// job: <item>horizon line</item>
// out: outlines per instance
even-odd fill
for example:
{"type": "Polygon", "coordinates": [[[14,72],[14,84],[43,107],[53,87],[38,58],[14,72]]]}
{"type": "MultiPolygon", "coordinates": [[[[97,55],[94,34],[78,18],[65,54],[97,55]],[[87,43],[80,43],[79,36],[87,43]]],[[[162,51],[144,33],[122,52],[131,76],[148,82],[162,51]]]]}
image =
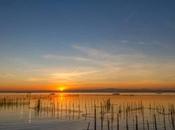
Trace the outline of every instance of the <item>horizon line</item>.
{"type": "Polygon", "coordinates": [[[173,93],[175,92],[175,88],[167,89],[164,88],[160,89],[153,88],[153,89],[148,88],[132,89],[128,89],[122,88],[124,89],[112,88],[105,88],[101,89],[73,89],[75,90],[71,89],[62,91],[60,90],[0,90],[0,93],[47,93],[51,92],[50,93],[54,92],[71,93],[87,93],[85,92],[90,93],[94,93],[92,92],[97,93],[123,93],[128,92],[128,93],[132,92],[131,93],[133,92],[140,93],[138,92],[143,93],[169,93],[173,92],[173,93]]]}

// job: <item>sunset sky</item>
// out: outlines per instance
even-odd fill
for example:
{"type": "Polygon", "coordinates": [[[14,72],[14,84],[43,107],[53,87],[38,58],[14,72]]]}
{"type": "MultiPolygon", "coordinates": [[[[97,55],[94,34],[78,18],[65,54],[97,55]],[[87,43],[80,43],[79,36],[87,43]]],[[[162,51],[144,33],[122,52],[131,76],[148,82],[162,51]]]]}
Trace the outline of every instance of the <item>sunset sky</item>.
{"type": "Polygon", "coordinates": [[[79,1],[75,0],[66,1],[52,0],[0,0],[0,90],[53,90],[63,86],[67,89],[80,89],[103,88],[175,88],[175,0],[131,0],[127,2],[123,0],[114,1],[110,0],[83,0],[79,1]]]}

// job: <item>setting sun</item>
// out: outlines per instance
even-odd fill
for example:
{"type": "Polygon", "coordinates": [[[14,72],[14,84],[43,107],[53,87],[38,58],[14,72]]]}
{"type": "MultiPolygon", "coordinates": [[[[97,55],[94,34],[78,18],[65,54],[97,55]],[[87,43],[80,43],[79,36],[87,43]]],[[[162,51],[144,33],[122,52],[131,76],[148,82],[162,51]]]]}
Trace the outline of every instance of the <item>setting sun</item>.
{"type": "Polygon", "coordinates": [[[60,86],[59,85],[58,90],[62,92],[63,91],[65,90],[65,86],[60,86]]]}
{"type": "Polygon", "coordinates": [[[84,129],[89,130],[175,130],[175,23],[175,0],[106,0],[81,0],[77,1],[69,0],[0,0],[0,130],[20,130],[24,129],[31,130],[80,130],[84,129]]]}

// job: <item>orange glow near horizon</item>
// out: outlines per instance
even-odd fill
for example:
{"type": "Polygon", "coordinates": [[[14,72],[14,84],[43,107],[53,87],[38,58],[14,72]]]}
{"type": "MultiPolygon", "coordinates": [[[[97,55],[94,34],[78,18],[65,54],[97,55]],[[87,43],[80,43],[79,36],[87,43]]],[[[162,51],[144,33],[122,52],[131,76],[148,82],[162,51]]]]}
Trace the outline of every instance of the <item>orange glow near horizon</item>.
{"type": "Polygon", "coordinates": [[[64,91],[66,87],[62,85],[58,87],[57,90],[61,91],[62,93],[64,91]]]}
{"type": "Polygon", "coordinates": [[[1,87],[0,85],[0,91],[28,91],[32,90],[30,91],[51,90],[56,90],[62,92],[66,90],[79,90],[90,89],[109,88],[126,89],[140,89],[144,88],[151,89],[168,89],[175,88],[175,83],[156,82],[113,82],[115,83],[108,82],[98,83],[100,82],[92,83],[88,82],[90,83],[64,83],[64,85],[62,84],[53,84],[47,85],[49,84],[41,85],[30,85],[30,84],[23,86],[5,86],[1,87]]]}

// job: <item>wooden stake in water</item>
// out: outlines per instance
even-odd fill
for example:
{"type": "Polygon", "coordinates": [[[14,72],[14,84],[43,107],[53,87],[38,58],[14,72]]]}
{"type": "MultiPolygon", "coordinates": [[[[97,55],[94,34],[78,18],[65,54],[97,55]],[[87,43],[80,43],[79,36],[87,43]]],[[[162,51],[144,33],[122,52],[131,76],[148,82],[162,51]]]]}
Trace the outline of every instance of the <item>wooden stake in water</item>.
{"type": "Polygon", "coordinates": [[[145,123],[144,114],[144,108],[143,104],[141,104],[142,106],[141,105],[142,110],[141,108],[142,112],[142,120],[143,126],[143,130],[145,130],[145,125],[144,121],[145,123]]]}
{"type": "Polygon", "coordinates": [[[110,122],[108,118],[107,122],[108,126],[108,130],[110,130],[110,122]]]}
{"type": "Polygon", "coordinates": [[[94,105],[94,130],[96,130],[96,105],[94,105]]]}
{"type": "Polygon", "coordinates": [[[164,126],[164,130],[166,130],[166,121],[165,114],[165,110],[163,106],[163,118],[164,126]]]}
{"type": "Polygon", "coordinates": [[[117,115],[117,130],[119,130],[119,122],[120,124],[119,119],[119,112],[117,115]]]}
{"type": "Polygon", "coordinates": [[[111,105],[111,130],[113,130],[113,126],[114,114],[113,105],[111,105]]]}
{"type": "Polygon", "coordinates": [[[85,121],[87,117],[87,107],[85,103],[85,121]]]}
{"type": "Polygon", "coordinates": [[[104,115],[102,103],[100,104],[101,110],[101,130],[103,130],[103,127],[104,115]]]}
{"type": "Polygon", "coordinates": [[[136,114],[136,130],[138,130],[138,118],[136,114]]]}
{"type": "Polygon", "coordinates": [[[126,107],[126,130],[129,130],[128,121],[128,109],[126,107]]]}
{"type": "Polygon", "coordinates": [[[147,119],[147,130],[149,130],[149,121],[147,119]]]}
{"type": "Polygon", "coordinates": [[[40,110],[41,102],[40,98],[39,100],[38,98],[37,105],[36,109],[38,114],[39,114],[40,110]]]}
{"type": "Polygon", "coordinates": [[[172,126],[172,130],[175,130],[175,121],[173,116],[173,112],[171,110],[171,120],[172,126]]]}
{"type": "Polygon", "coordinates": [[[89,130],[90,125],[90,121],[88,124],[87,130],[89,130]]]}
{"type": "Polygon", "coordinates": [[[157,128],[157,121],[155,113],[154,116],[154,126],[155,130],[159,130],[157,128]]]}

